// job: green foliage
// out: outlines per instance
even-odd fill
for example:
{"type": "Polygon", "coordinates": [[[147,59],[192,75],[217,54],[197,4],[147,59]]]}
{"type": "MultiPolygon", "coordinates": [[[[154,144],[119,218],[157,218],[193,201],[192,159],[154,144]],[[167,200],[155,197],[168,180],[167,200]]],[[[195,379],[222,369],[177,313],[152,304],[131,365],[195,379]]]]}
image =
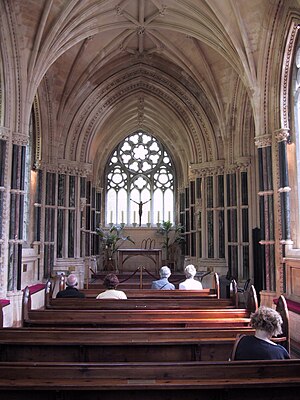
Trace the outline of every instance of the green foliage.
{"type": "Polygon", "coordinates": [[[124,236],[123,233],[123,228],[119,225],[112,225],[109,229],[105,229],[100,226],[96,228],[96,232],[98,235],[101,241],[106,252],[107,258],[112,258],[112,257],[117,251],[125,241],[129,241],[134,244],[135,242],[132,240],[130,236],[124,236]]]}
{"type": "Polygon", "coordinates": [[[160,225],[157,231],[157,233],[163,236],[163,240],[162,247],[166,249],[167,255],[168,260],[169,258],[171,249],[184,243],[185,241],[184,231],[184,227],[180,224],[175,224],[173,225],[171,221],[167,220],[169,221],[163,221],[160,225]]]}

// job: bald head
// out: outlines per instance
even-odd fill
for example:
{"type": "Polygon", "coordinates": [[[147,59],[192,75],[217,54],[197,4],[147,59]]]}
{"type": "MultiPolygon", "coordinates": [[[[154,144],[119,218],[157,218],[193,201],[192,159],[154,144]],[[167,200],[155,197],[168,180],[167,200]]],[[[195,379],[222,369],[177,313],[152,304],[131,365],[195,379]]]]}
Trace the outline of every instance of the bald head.
{"type": "Polygon", "coordinates": [[[71,274],[67,277],[66,284],[67,286],[72,287],[76,286],[78,282],[77,279],[76,275],[75,274],[71,274]]]}

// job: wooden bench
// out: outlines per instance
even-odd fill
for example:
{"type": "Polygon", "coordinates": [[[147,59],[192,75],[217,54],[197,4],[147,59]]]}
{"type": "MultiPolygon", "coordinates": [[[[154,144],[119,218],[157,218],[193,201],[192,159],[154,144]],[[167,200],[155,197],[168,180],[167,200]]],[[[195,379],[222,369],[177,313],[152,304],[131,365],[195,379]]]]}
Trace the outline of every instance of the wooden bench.
{"type": "MultiPolygon", "coordinates": [[[[257,307],[256,291],[252,285],[250,292],[249,299],[249,307],[245,309],[230,308],[226,309],[205,308],[201,309],[179,309],[169,310],[159,309],[153,310],[149,309],[119,310],[121,309],[109,310],[85,310],[79,309],[74,312],[70,312],[73,310],[31,310],[31,304],[29,291],[26,287],[23,294],[22,313],[23,326],[79,326],[102,327],[116,327],[137,326],[142,327],[151,326],[162,327],[160,326],[179,327],[193,326],[214,327],[237,326],[247,326],[249,322],[250,312],[254,311],[257,307]]],[[[117,303],[125,302],[128,300],[116,300],[117,303]]]]}
{"type": "Polygon", "coordinates": [[[207,361],[228,360],[237,334],[253,334],[254,330],[248,326],[244,328],[232,328],[215,330],[209,329],[178,329],[174,330],[162,329],[143,329],[139,330],[133,329],[124,330],[103,328],[97,329],[79,328],[67,329],[8,328],[0,330],[0,361],[42,361],[46,359],[50,361],[81,362],[104,362],[149,361],[153,362],[168,361],[207,361]]]}
{"type": "MultiPolygon", "coordinates": [[[[181,290],[177,289],[173,290],[164,290],[142,289],[131,289],[126,287],[124,288],[120,285],[118,289],[122,290],[127,294],[128,299],[133,298],[164,298],[162,299],[171,298],[192,298],[196,297],[215,298],[220,298],[220,290],[219,277],[217,273],[213,273],[213,279],[212,288],[205,288],[201,290],[181,290]]],[[[106,291],[102,284],[94,284],[90,285],[88,289],[82,289],[81,291],[88,297],[95,297],[101,292],[106,291]]],[[[59,290],[65,289],[65,276],[61,274],[59,284],[59,290]]],[[[236,294],[237,292],[237,286],[234,281],[234,288],[236,294]]],[[[52,296],[52,292],[50,295],[52,296]]]]}
{"type": "MultiPolygon", "coordinates": [[[[171,326],[175,327],[196,326],[237,326],[235,325],[243,326],[248,325],[250,312],[254,309],[219,309],[171,310],[143,310],[77,310],[73,312],[66,310],[31,310],[29,292],[25,287],[23,298],[23,307],[22,307],[24,326],[91,326],[95,327],[134,326],[171,326]]],[[[128,300],[119,300],[117,302],[125,302],[128,300]]],[[[256,291],[253,287],[253,295],[256,291]]],[[[257,301],[254,306],[257,307],[257,301]]]]}
{"type": "MultiPolygon", "coordinates": [[[[64,329],[52,328],[48,329],[28,328],[8,328],[0,330],[0,361],[42,361],[46,359],[50,361],[81,362],[104,362],[149,361],[153,362],[168,361],[224,361],[229,359],[232,351],[236,336],[240,334],[254,334],[254,329],[247,327],[242,328],[212,329],[135,329],[122,330],[105,328],[95,329],[82,328],[64,329]]],[[[285,338],[273,339],[286,346],[285,338]]]]}
{"type": "MultiPolygon", "coordinates": [[[[237,307],[238,299],[237,292],[232,295],[231,299],[221,299],[214,296],[210,296],[209,289],[205,290],[205,296],[202,292],[196,296],[190,297],[189,293],[185,296],[181,295],[174,298],[167,297],[162,300],[162,298],[135,297],[131,297],[124,301],[117,301],[113,299],[96,299],[95,297],[77,298],[55,298],[51,297],[52,291],[52,285],[51,281],[48,281],[45,290],[45,308],[48,309],[129,309],[187,309],[210,308],[228,308],[237,307]]],[[[146,290],[141,289],[136,291],[138,295],[146,290]]]]}
{"type": "Polygon", "coordinates": [[[183,398],[189,400],[210,400],[214,399],[223,400],[253,399],[262,400],[294,400],[299,398],[300,376],[300,359],[293,360],[216,362],[202,362],[156,363],[149,362],[137,363],[63,363],[39,362],[0,362],[0,391],[2,398],[9,399],[23,399],[21,400],[44,398],[48,400],[57,399],[71,400],[86,399],[92,400],[100,398],[104,400],[124,399],[163,400],[167,399],[178,400],[183,398]]]}
{"type": "Polygon", "coordinates": [[[24,326],[71,326],[118,327],[135,326],[143,327],[150,326],[162,326],[177,327],[196,326],[209,327],[218,326],[222,327],[227,326],[247,326],[249,322],[249,311],[245,309],[199,309],[195,310],[100,310],[30,310],[24,312],[23,316],[24,326]]]}

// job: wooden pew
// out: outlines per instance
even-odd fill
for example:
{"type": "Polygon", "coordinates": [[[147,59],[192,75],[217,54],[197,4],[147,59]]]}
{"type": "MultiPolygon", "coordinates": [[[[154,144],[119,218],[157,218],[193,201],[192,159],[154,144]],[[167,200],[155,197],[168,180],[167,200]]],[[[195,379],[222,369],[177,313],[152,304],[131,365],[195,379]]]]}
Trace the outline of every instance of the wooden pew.
{"type": "MultiPolygon", "coordinates": [[[[134,289],[122,288],[120,284],[119,289],[124,291],[129,299],[132,298],[164,298],[162,299],[171,298],[192,298],[196,297],[215,298],[220,298],[220,290],[219,277],[217,273],[213,273],[213,281],[212,288],[205,288],[201,290],[181,290],[177,289],[173,290],[164,290],[142,289],[134,289]]],[[[96,297],[97,295],[105,290],[102,284],[94,284],[89,286],[89,289],[82,289],[81,291],[88,297],[96,297]]],[[[65,289],[65,275],[60,275],[59,290],[65,289]]],[[[237,294],[237,286],[234,282],[235,291],[233,294],[237,294]]],[[[233,301],[238,301],[235,297],[233,301]]],[[[52,293],[50,293],[50,297],[52,297],[52,293]]]]}
{"type": "Polygon", "coordinates": [[[103,328],[97,329],[80,328],[64,329],[52,328],[48,329],[42,328],[7,328],[0,330],[0,361],[42,361],[46,359],[50,361],[81,362],[104,362],[149,361],[153,362],[168,361],[224,361],[229,359],[237,334],[253,334],[254,330],[248,326],[243,328],[211,329],[139,329],[128,329],[124,330],[103,328]]]}
{"type": "MultiPolygon", "coordinates": [[[[187,309],[210,308],[228,308],[237,307],[237,292],[232,295],[231,299],[221,299],[214,296],[209,296],[209,289],[205,290],[208,296],[204,296],[202,292],[197,296],[190,297],[188,292],[186,296],[181,295],[180,297],[170,298],[168,297],[163,299],[159,298],[146,297],[142,298],[129,298],[125,301],[117,301],[113,299],[98,299],[89,297],[85,298],[51,298],[52,286],[51,281],[47,281],[45,289],[45,308],[48,309],[116,309],[170,309],[187,309]]],[[[135,292],[145,292],[141,289],[135,292]]]]}
{"type": "Polygon", "coordinates": [[[24,312],[23,316],[24,326],[70,326],[121,327],[134,326],[138,327],[155,326],[183,327],[190,326],[210,327],[239,326],[247,326],[249,322],[249,311],[245,309],[198,309],[196,310],[100,310],[30,310],[24,312]]]}
{"type": "Polygon", "coordinates": [[[214,399],[223,400],[253,399],[260,400],[294,400],[299,398],[300,376],[300,359],[294,360],[216,362],[144,363],[62,363],[40,362],[6,362],[0,363],[0,395],[7,400],[18,399],[26,400],[43,398],[48,400],[57,399],[71,400],[87,399],[92,400],[96,399],[113,400],[121,398],[127,400],[141,398],[147,400],[178,400],[183,398],[189,400],[210,400],[214,399]]]}
{"type": "MultiPolygon", "coordinates": [[[[91,326],[95,327],[134,326],[171,326],[175,327],[196,326],[241,326],[248,325],[249,319],[249,315],[252,310],[231,308],[233,309],[219,309],[171,310],[143,310],[77,310],[73,312],[66,310],[31,310],[30,303],[30,297],[28,288],[25,288],[23,296],[23,304],[22,309],[24,326],[91,326]]],[[[255,292],[253,287],[253,294],[255,292]]]]}
{"type": "MultiPolygon", "coordinates": [[[[122,310],[118,309],[114,310],[76,310],[76,312],[70,312],[73,310],[31,310],[30,304],[31,304],[29,291],[26,287],[23,293],[22,314],[23,326],[79,326],[102,327],[114,327],[118,326],[123,327],[131,326],[142,327],[151,326],[162,327],[160,326],[179,327],[195,326],[210,327],[241,326],[248,326],[250,313],[257,308],[257,303],[256,292],[252,285],[249,296],[254,300],[248,303],[255,309],[239,309],[235,308],[225,309],[214,309],[209,308],[201,309],[195,309],[169,310],[158,309],[156,310],[146,309],[122,310]]],[[[118,300],[117,302],[125,302],[128,300],[118,300]]]]}
{"type": "MultiPolygon", "coordinates": [[[[151,362],[182,361],[225,361],[229,359],[237,334],[254,334],[254,329],[247,327],[242,328],[212,329],[140,329],[129,329],[123,330],[103,328],[99,329],[77,328],[69,329],[45,328],[7,328],[0,330],[0,361],[42,361],[46,359],[50,361],[81,362],[121,362],[132,361],[141,362],[146,360],[151,362]]],[[[274,338],[274,341],[283,344],[283,338],[278,339],[274,338]]]]}

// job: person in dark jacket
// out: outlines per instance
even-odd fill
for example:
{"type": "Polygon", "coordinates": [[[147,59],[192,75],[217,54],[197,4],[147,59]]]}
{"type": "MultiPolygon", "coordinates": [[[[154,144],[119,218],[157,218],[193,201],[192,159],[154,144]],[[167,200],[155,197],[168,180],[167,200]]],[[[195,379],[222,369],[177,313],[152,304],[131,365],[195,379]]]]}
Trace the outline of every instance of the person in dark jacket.
{"type": "Polygon", "coordinates": [[[273,309],[261,305],[255,313],[251,314],[250,324],[255,330],[255,335],[243,335],[237,339],[233,351],[232,360],[265,360],[286,359],[291,358],[288,352],[282,345],[274,343],[271,338],[282,333],[282,329],[281,326],[283,321],[279,313],[273,309]]]}
{"type": "Polygon", "coordinates": [[[75,274],[71,274],[67,277],[66,284],[66,289],[58,292],[56,296],[56,298],[84,298],[85,296],[85,294],[79,291],[75,286],[76,286],[78,285],[78,281],[76,276],[75,274]]]}

